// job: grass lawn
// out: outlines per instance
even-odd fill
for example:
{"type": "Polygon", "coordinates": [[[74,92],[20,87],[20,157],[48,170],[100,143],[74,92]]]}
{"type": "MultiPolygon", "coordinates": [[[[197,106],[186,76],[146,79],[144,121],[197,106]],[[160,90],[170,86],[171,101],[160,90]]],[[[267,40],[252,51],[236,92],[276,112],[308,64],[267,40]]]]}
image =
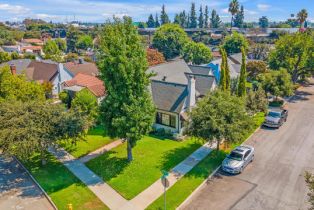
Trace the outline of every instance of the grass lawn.
{"type": "Polygon", "coordinates": [[[88,162],[87,166],[97,174],[103,178],[106,182],[127,199],[131,199],[148,187],[153,183],[160,178],[162,174],[161,171],[171,169],[183,160],[204,143],[202,141],[195,139],[190,139],[180,142],[167,139],[159,139],[152,136],[145,136],[142,140],[138,141],[136,146],[133,149],[134,160],[130,163],[127,162],[126,143],[88,162]]]}
{"type": "Polygon", "coordinates": [[[91,129],[88,133],[84,138],[84,140],[81,140],[73,144],[69,142],[63,142],[59,145],[61,146],[66,150],[71,153],[74,157],[78,158],[83,156],[107,144],[108,144],[115,140],[105,135],[103,128],[102,128],[98,126],[96,127],[91,129]]]}
{"type": "MultiPolygon", "coordinates": [[[[221,163],[226,156],[232,149],[241,144],[240,142],[236,144],[229,145],[229,147],[219,151],[214,151],[211,153],[188,173],[184,176],[167,191],[167,209],[172,210],[176,209],[203,181],[207,179],[207,178],[221,163]]],[[[251,135],[255,130],[257,128],[264,122],[264,113],[258,113],[254,118],[255,125],[254,129],[248,132],[245,139],[243,141],[251,135]]],[[[162,195],[147,208],[147,209],[151,210],[155,210],[164,209],[164,199],[162,195]]]]}
{"type": "Polygon", "coordinates": [[[70,202],[73,206],[73,209],[78,210],[92,209],[101,210],[108,209],[91,191],[64,166],[59,162],[51,155],[49,153],[47,164],[44,166],[42,166],[39,156],[37,155],[31,158],[30,162],[24,162],[24,166],[28,169],[37,181],[41,186],[47,193],[51,198],[58,208],[60,210],[68,210],[67,206],[70,202]]]}

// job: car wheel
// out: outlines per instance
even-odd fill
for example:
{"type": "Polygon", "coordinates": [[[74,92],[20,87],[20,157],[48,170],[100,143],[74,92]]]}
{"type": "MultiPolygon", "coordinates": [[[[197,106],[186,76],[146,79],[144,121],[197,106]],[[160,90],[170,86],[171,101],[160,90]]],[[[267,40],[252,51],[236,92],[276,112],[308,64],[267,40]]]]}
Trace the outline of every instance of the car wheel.
{"type": "Polygon", "coordinates": [[[243,167],[242,166],[239,173],[240,175],[243,171],[243,167]]]}

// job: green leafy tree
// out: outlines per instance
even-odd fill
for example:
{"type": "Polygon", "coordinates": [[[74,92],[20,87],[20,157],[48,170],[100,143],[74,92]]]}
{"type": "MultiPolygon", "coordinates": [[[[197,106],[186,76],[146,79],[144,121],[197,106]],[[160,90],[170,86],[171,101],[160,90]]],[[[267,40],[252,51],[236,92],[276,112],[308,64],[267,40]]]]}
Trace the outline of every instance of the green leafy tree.
{"type": "Polygon", "coordinates": [[[155,118],[155,109],[148,88],[150,82],[149,77],[146,73],[148,66],[146,58],[146,54],[142,46],[140,37],[130,18],[125,17],[123,21],[115,19],[115,22],[106,24],[101,32],[100,37],[99,68],[106,87],[107,94],[106,98],[102,101],[101,108],[101,119],[109,135],[116,137],[127,139],[127,146],[128,160],[132,162],[132,149],[140,139],[150,131],[155,118]]]}
{"type": "Polygon", "coordinates": [[[158,51],[163,53],[163,54],[167,60],[173,58],[180,55],[182,53],[183,47],[188,40],[188,36],[180,26],[176,24],[166,24],[157,29],[157,30],[153,38],[153,47],[157,49],[158,49],[158,51]]]}
{"type": "Polygon", "coordinates": [[[147,22],[147,27],[150,28],[155,28],[155,22],[154,18],[152,14],[150,14],[147,22]]]}
{"type": "Polygon", "coordinates": [[[247,78],[246,71],[246,55],[245,50],[246,49],[242,48],[242,57],[241,70],[239,79],[238,90],[237,92],[238,96],[243,97],[247,96],[246,95],[246,82],[247,78]]]}
{"type": "Polygon", "coordinates": [[[225,37],[223,44],[223,47],[226,51],[228,55],[235,53],[237,53],[241,52],[241,48],[244,47],[245,51],[247,50],[249,45],[248,42],[245,37],[241,34],[237,32],[233,32],[232,34],[225,37]]]}
{"type": "Polygon", "coordinates": [[[181,26],[181,20],[179,14],[175,14],[175,15],[173,23],[176,24],[177,24],[181,26]]]}
{"type": "Polygon", "coordinates": [[[179,16],[180,20],[180,24],[182,28],[187,28],[188,27],[188,23],[186,22],[188,22],[187,17],[185,10],[182,10],[184,11],[180,12],[179,16]]]}
{"type": "Polygon", "coordinates": [[[195,7],[195,3],[193,3],[191,4],[190,19],[189,28],[197,28],[197,19],[195,7]]]}
{"type": "Polygon", "coordinates": [[[194,136],[202,138],[210,142],[217,142],[217,150],[219,150],[219,146],[223,139],[227,143],[239,142],[245,138],[248,131],[252,129],[252,118],[246,113],[246,109],[244,100],[236,96],[232,95],[225,91],[217,90],[210,93],[203,98],[199,101],[197,106],[191,111],[190,115],[190,119],[188,129],[188,133],[194,136]]]}
{"type": "Polygon", "coordinates": [[[46,59],[50,59],[54,57],[59,56],[61,55],[61,51],[60,51],[58,46],[56,42],[52,40],[48,40],[45,44],[43,48],[43,52],[45,53],[45,57],[46,59]]]}
{"type": "Polygon", "coordinates": [[[234,23],[234,15],[238,13],[239,9],[239,4],[238,0],[231,0],[231,2],[230,2],[228,11],[231,13],[231,30],[232,28],[232,27],[234,23]]]}
{"type": "Polygon", "coordinates": [[[209,10],[207,4],[205,7],[204,22],[204,28],[209,28],[209,10]]]}
{"type": "Polygon", "coordinates": [[[225,50],[224,49],[224,53],[223,51],[225,61],[224,66],[225,71],[226,83],[226,90],[229,91],[230,91],[231,87],[231,78],[229,66],[228,61],[227,54],[225,50]]]}
{"type": "Polygon", "coordinates": [[[12,59],[9,53],[5,52],[0,52],[0,64],[11,60],[12,59]]]}
{"type": "Polygon", "coordinates": [[[54,40],[56,43],[60,51],[61,51],[65,52],[67,48],[67,45],[65,40],[60,38],[58,38],[54,40]]]}
{"type": "Polygon", "coordinates": [[[308,13],[306,9],[302,9],[297,15],[297,18],[300,23],[301,26],[299,27],[302,29],[304,29],[304,24],[306,20],[308,17],[308,13]]]}
{"type": "Polygon", "coordinates": [[[296,83],[300,77],[309,76],[313,71],[313,67],[311,64],[311,59],[313,55],[314,49],[314,33],[296,33],[294,34],[288,34],[281,36],[275,44],[275,49],[270,53],[269,58],[269,65],[271,69],[277,70],[281,68],[285,68],[291,74],[293,83],[296,83]]]}
{"type": "Polygon", "coordinates": [[[46,152],[49,147],[56,145],[57,142],[61,140],[68,140],[75,141],[80,138],[82,133],[87,128],[84,119],[76,112],[67,112],[62,105],[53,105],[49,103],[45,103],[36,101],[28,101],[22,102],[13,100],[9,100],[4,102],[0,103],[0,149],[5,153],[9,155],[14,155],[22,159],[27,159],[32,156],[35,152],[39,152],[41,154],[42,164],[45,164],[46,152]]]}
{"type": "Polygon", "coordinates": [[[68,62],[73,62],[79,59],[79,58],[78,54],[74,53],[68,53],[65,57],[65,61],[68,62]]]}
{"type": "Polygon", "coordinates": [[[230,91],[231,87],[231,82],[230,71],[228,63],[227,55],[224,49],[223,48],[220,50],[222,57],[221,69],[220,78],[220,86],[221,90],[226,91],[230,91]]]}
{"type": "Polygon", "coordinates": [[[234,22],[234,26],[239,28],[243,28],[244,24],[244,8],[242,4],[241,8],[235,16],[234,22]]]}
{"type": "Polygon", "coordinates": [[[314,175],[308,172],[306,172],[305,175],[305,181],[308,187],[309,191],[307,195],[308,195],[308,200],[310,204],[309,210],[314,210],[314,175]]]}
{"type": "Polygon", "coordinates": [[[219,28],[221,24],[221,20],[219,16],[216,11],[217,10],[212,10],[210,21],[210,27],[213,28],[219,28]]]}
{"type": "Polygon", "coordinates": [[[93,95],[89,90],[85,88],[77,93],[75,95],[71,103],[71,108],[76,110],[80,112],[84,115],[89,119],[91,123],[97,118],[98,114],[98,105],[96,96],[93,95]]]}
{"type": "Polygon", "coordinates": [[[204,28],[204,16],[202,6],[201,4],[200,8],[199,12],[200,12],[198,20],[198,24],[199,28],[204,28]]]}
{"type": "Polygon", "coordinates": [[[263,61],[255,60],[257,61],[249,61],[247,64],[247,68],[246,66],[247,71],[247,75],[250,81],[254,81],[257,80],[258,76],[262,74],[266,73],[267,69],[267,66],[265,62],[263,61]]]}
{"type": "Polygon", "coordinates": [[[280,97],[289,96],[293,94],[293,85],[291,81],[291,77],[289,73],[284,69],[279,69],[281,70],[270,71],[264,74],[260,75],[259,79],[258,77],[259,82],[261,82],[262,86],[266,93],[269,93],[277,97],[282,96],[280,97]]]}
{"type": "Polygon", "coordinates": [[[68,52],[76,52],[77,50],[76,45],[78,41],[79,37],[83,34],[76,28],[71,26],[68,30],[67,33],[66,37],[67,47],[68,52]]]}
{"type": "Polygon", "coordinates": [[[269,51],[270,53],[270,49],[269,45],[261,43],[261,44],[259,43],[257,44],[255,44],[251,45],[249,50],[251,58],[253,59],[266,61],[268,57],[269,51]]]}
{"type": "Polygon", "coordinates": [[[72,99],[70,95],[67,91],[64,91],[60,92],[58,96],[59,98],[62,102],[63,103],[65,104],[67,108],[70,108],[71,107],[71,103],[72,99]]]}
{"type": "Polygon", "coordinates": [[[16,52],[12,52],[10,56],[11,56],[11,60],[19,59],[20,57],[18,53],[16,52]]]}
{"type": "Polygon", "coordinates": [[[269,26],[269,22],[267,17],[266,16],[262,16],[259,20],[259,24],[260,28],[268,28],[269,26]]]}
{"type": "Polygon", "coordinates": [[[212,59],[212,54],[210,48],[208,48],[205,44],[201,43],[197,43],[192,41],[189,41],[183,48],[183,58],[184,58],[186,62],[190,62],[197,65],[209,63],[212,59]]]}
{"type": "Polygon", "coordinates": [[[87,50],[88,48],[92,48],[93,46],[93,40],[91,36],[87,35],[83,35],[79,37],[76,44],[76,48],[78,49],[87,50]]]}
{"type": "Polygon", "coordinates": [[[0,102],[10,100],[10,99],[25,102],[32,100],[42,101],[45,100],[45,95],[43,87],[39,84],[35,82],[29,82],[25,76],[26,75],[12,75],[9,66],[3,66],[5,67],[0,67],[0,102]]]}
{"type": "Polygon", "coordinates": [[[265,91],[260,87],[255,91],[249,91],[246,97],[246,104],[247,112],[253,115],[259,112],[263,112],[266,113],[268,108],[268,100],[267,100],[265,91]]]}
{"type": "Polygon", "coordinates": [[[139,28],[146,28],[147,26],[145,22],[139,22],[138,27],[139,28]]]}
{"type": "Polygon", "coordinates": [[[162,9],[160,17],[161,25],[163,25],[169,23],[170,23],[170,21],[167,12],[166,14],[165,5],[162,5],[162,9]]]}

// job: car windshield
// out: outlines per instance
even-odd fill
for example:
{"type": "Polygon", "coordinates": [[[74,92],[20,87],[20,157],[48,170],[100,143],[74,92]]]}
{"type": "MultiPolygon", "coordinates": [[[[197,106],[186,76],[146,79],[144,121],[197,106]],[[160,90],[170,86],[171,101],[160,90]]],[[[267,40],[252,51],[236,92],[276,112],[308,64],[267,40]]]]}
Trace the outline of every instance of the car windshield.
{"type": "Polygon", "coordinates": [[[277,112],[269,112],[269,114],[268,115],[272,117],[277,118],[279,117],[280,119],[281,114],[277,112]]]}
{"type": "Polygon", "coordinates": [[[240,154],[236,152],[231,152],[229,156],[229,158],[240,161],[242,160],[242,154],[240,154]]]}

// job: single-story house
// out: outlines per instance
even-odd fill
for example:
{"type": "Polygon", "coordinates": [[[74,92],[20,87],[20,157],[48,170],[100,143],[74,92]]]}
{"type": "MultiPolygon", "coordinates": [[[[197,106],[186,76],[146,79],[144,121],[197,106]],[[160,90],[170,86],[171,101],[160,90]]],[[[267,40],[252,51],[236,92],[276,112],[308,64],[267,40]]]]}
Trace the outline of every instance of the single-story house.
{"type": "Polygon", "coordinates": [[[92,76],[99,76],[99,71],[95,63],[86,62],[82,59],[80,59],[76,62],[68,62],[64,64],[64,68],[70,72],[73,76],[73,77],[79,73],[86,74],[92,76]]]}
{"type": "Polygon", "coordinates": [[[211,71],[209,67],[203,66],[188,66],[185,61],[181,59],[150,67],[147,72],[155,74],[151,78],[150,90],[152,95],[153,101],[157,108],[156,120],[154,126],[157,129],[163,128],[164,129],[169,130],[173,133],[182,134],[185,126],[185,123],[188,119],[187,112],[196,105],[197,100],[203,97],[210,91],[215,89],[217,85],[217,82],[214,76],[209,74],[211,71]]]}
{"type": "Polygon", "coordinates": [[[21,48],[21,52],[24,53],[31,53],[41,55],[43,54],[42,50],[42,46],[35,46],[29,45],[31,46],[22,46],[21,48]]]}
{"type": "Polygon", "coordinates": [[[77,73],[74,78],[63,83],[63,89],[70,92],[74,93],[78,92],[83,89],[86,88],[97,98],[97,102],[99,103],[105,98],[106,94],[104,83],[103,81],[94,76],[89,75],[81,73],[77,73]]]}

